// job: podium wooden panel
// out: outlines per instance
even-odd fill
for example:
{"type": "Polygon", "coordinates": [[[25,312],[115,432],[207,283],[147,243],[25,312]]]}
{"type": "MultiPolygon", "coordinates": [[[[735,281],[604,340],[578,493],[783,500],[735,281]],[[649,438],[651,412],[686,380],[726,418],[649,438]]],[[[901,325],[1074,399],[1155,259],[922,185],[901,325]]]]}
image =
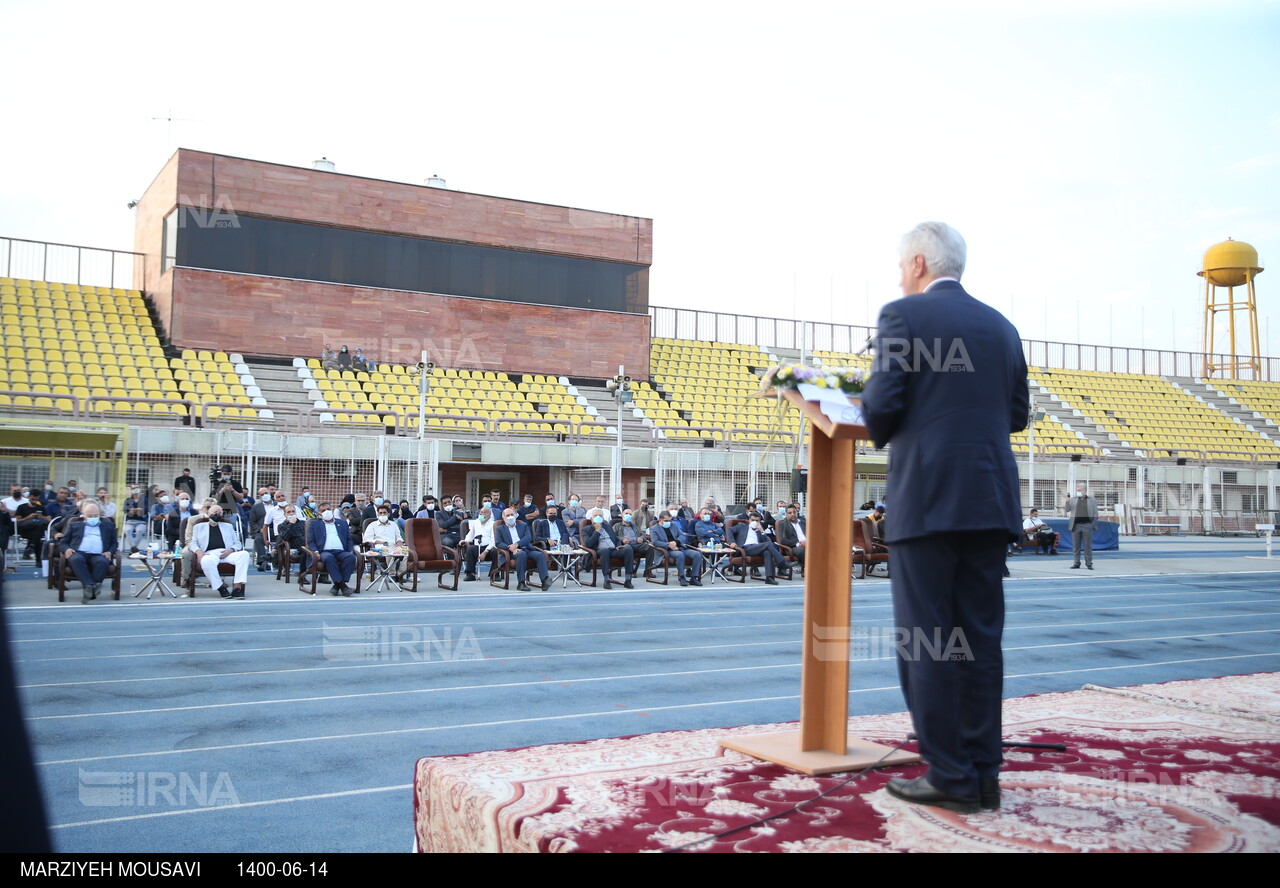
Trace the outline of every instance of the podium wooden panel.
{"type": "Polygon", "coordinates": [[[880,761],[893,747],[847,737],[852,551],[856,441],[869,439],[865,425],[834,422],[793,389],[781,394],[799,409],[811,424],[807,512],[820,518],[807,538],[800,730],[724,740],[719,745],[812,775],[861,769],[879,761],[881,766],[893,766],[919,761],[917,754],[899,751],[880,761]]]}

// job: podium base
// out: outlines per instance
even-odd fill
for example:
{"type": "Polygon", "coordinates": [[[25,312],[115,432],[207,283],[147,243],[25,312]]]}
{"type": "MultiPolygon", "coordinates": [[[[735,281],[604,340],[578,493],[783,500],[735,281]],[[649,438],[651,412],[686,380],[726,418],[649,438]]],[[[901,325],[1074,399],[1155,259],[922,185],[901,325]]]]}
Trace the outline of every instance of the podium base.
{"type": "Polygon", "coordinates": [[[919,762],[921,757],[916,753],[899,750],[886,756],[892,750],[891,746],[851,737],[847,739],[847,752],[841,756],[826,750],[801,751],[799,730],[781,733],[754,735],[718,741],[719,746],[811,775],[821,775],[862,769],[874,764],[878,767],[897,766],[919,762]]]}

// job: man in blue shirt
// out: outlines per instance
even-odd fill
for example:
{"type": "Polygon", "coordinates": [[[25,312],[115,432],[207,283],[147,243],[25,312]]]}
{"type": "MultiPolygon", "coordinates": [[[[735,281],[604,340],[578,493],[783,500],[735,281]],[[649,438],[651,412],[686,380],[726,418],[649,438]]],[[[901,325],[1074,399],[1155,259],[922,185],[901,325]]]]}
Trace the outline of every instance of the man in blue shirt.
{"type": "Polygon", "coordinates": [[[101,519],[99,505],[91,500],[82,507],[84,520],[73,522],[60,542],[61,551],[68,555],[68,565],[84,587],[82,604],[96,599],[116,552],[118,543],[114,523],[109,519],[101,519]]]}

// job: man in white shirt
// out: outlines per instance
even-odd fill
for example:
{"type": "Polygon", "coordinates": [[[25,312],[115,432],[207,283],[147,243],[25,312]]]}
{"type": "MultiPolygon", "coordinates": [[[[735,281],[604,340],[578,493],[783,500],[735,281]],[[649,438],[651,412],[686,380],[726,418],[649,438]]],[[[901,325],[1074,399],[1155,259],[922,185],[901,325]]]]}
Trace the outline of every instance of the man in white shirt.
{"type": "Polygon", "coordinates": [[[1047,554],[1053,554],[1056,547],[1058,535],[1043,521],[1038,516],[1038,510],[1031,509],[1028,516],[1023,522],[1024,538],[1029,542],[1035,542],[1038,552],[1042,551],[1047,554]]]}
{"type": "MultiPolygon", "coordinates": [[[[398,523],[390,520],[390,507],[384,504],[377,507],[375,520],[366,527],[363,534],[363,543],[372,546],[380,543],[388,547],[396,547],[403,543],[403,537],[398,523]]],[[[396,582],[401,582],[403,573],[404,556],[391,557],[391,569],[396,582]]]]}
{"type": "Polygon", "coordinates": [[[490,560],[494,558],[492,551],[494,544],[494,525],[491,506],[485,505],[480,508],[477,518],[471,520],[463,543],[466,547],[465,557],[464,580],[475,582],[477,561],[481,559],[490,560]]]}

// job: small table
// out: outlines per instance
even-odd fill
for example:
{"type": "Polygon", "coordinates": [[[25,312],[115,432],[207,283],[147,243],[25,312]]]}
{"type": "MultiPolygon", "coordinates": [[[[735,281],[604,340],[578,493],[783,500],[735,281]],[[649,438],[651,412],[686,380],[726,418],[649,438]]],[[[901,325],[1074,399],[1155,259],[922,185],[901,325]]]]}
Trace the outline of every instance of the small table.
{"type": "Polygon", "coordinates": [[[379,593],[388,585],[393,586],[398,590],[403,590],[391,573],[393,562],[398,558],[406,558],[411,554],[407,548],[393,548],[389,549],[370,549],[364,553],[364,557],[373,561],[377,567],[377,572],[369,587],[370,591],[379,593]]]}
{"type": "MultiPolygon", "coordinates": [[[[565,544],[557,548],[549,548],[544,551],[548,559],[549,568],[552,559],[555,559],[554,575],[551,580],[552,585],[560,581],[566,590],[570,579],[581,588],[583,584],[574,573],[574,566],[582,557],[591,555],[590,550],[565,544]]],[[[582,565],[577,564],[578,570],[582,565]]]]}
{"type": "Polygon", "coordinates": [[[158,589],[162,595],[168,594],[175,599],[179,597],[165,581],[164,577],[176,556],[172,550],[166,550],[148,553],[144,552],[129,555],[128,558],[134,561],[147,571],[150,578],[135,592],[133,597],[138,598],[145,590],[147,600],[151,599],[153,593],[158,589]]]}
{"type": "Polygon", "coordinates": [[[710,585],[714,585],[716,575],[726,582],[731,582],[724,571],[727,564],[727,559],[735,550],[722,546],[717,548],[699,547],[699,551],[704,555],[704,568],[702,576],[711,575],[710,585]]]}

